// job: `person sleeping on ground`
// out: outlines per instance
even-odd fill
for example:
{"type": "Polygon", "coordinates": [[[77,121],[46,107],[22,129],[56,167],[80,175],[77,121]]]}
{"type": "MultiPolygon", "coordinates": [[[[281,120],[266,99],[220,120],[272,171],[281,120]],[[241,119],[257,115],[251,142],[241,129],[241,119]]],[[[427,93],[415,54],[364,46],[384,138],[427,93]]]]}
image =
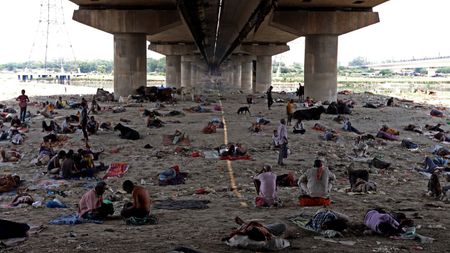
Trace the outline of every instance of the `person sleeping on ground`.
{"type": "Polygon", "coordinates": [[[142,218],[146,217],[150,215],[151,205],[151,201],[148,190],[141,186],[134,185],[132,181],[127,180],[123,182],[122,188],[128,193],[132,195],[132,201],[125,204],[121,212],[121,216],[124,218],[128,218],[133,217],[142,218]]]}
{"type": "Polygon", "coordinates": [[[305,174],[302,175],[299,179],[298,184],[300,187],[300,192],[302,196],[305,195],[312,197],[319,197],[326,198],[331,191],[333,183],[336,179],[335,175],[326,167],[323,164],[321,160],[314,160],[314,167],[307,170],[305,174]]]}
{"type": "Polygon", "coordinates": [[[21,181],[19,176],[15,175],[2,175],[4,176],[0,176],[0,193],[8,192],[19,186],[21,181]]]}
{"type": "Polygon", "coordinates": [[[0,162],[16,162],[20,160],[22,155],[18,152],[14,150],[6,150],[1,147],[0,148],[0,162]]]}
{"type": "Polygon", "coordinates": [[[157,116],[151,116],[149,115],[147,119],[147,127],[152,128],[160,128],[164,126],[164,122],[160,120],[157,116]]]}
{"type": "Polygon", "coordinates": [[[268,207],[273,205],[277,205],[277,186],[276,182],[277,178],[276,174],[272,172],[270,165],[265,165],[261,171],[258,175],[254,177],[254,182],[256,189],[257,196],[255,200],[256,206],[263,206],[268,207]]]}
{"type": "Polygon", "coordinates": [[[446,135],[444,132],[440,132],[436,134],[435,133],[434,138],[437,140],[441,142],[450,142],[450,136],[446,135]]]}
{"type": "Polygon", "coordinates": [[[101,181],[96,184],[95,188],[90,190],[84,194],[79,202],[79,206],[78,213],[80,217],[85,219],[100,220],[104,220],[108,215],[112,215],[114,212],[114,208],[112,203],[105,203],[102,196],[106,190],[107,184],[101,181]]]}
{"type": "Polygon", "coordinates": [[[431,131],[446,132],[441,128],[442,124],[440,123],[438,123],[438,124],[434,126],[426,124],[425,127],[427,130],[431,131]]]}
{"type": "Polygon", "coordinates": [[[204,128],[203,128],[202,132],[206,134],[211,134],[216,132],[216,125],[212,122],[208,122],[208,125],[204,128]]]}
{"type": "Polygon", "coordinates": [[[341,232],[348,228],[349,216],[333,211],[321,208],[315,214],[308,222],[305,226],[308,228],[320,233],[327,230],[331,230],[341,232]]]}
{"type": "Polygon", "coordinates": [[[409,131],[415,132],[421,134],[423,134],[423,132],[422,128],[413,124],[410,124],[404,128],[404,130],[409,131]]]}
{"type": "Polygon", "coordinates": [[[406,227],[411,227],[415,225],[412,220],[407,218],[403,213],[389,213],[384,210],[380,208],[376,208],[368,211],[365,215],[364,220],[364,224],[374,233],[383,235],[388,236],[392,236],[399,235],[404,232],[406,227]]]}
{"type": "Polygon", "coordinates": [[[417,171],[422,172],[428,173],[432,173],[436,170],[442,170],[447,166],[449,161],[446,159],[442,157],[438,157],[440,156],[433,158],[433,159],[428,156],[426,157],[425,158],[424,165],[423,169],[418,169],[416,168],[417,171]]]}
{"type": "Polygon", "coordinates": [[[343,129],[350,132],[353,132],[360,135],[361,134],[362,134],[364,133],[359,131],[359,130],[352,126],[352,125],[349,119],[345,120],[343,125],[343,129]]]}
{"type": "Polygon", "coordinates": [[[285,233],[287,229],[286,225],[282,223],[271,224],[265,225],[256,221],[252,221],[246,222],[239,217],[235,217],[235,221],[240,227],[232,232],[229,237],[224,238],[223,240],[228,240],[236,235],[248,236],[249,239],[255,241],[269,241],[276,237],[284,237],[285,233]]]}
{"type": "Polygon", "coordinates": [[[228,143],[228,145],[223,144],[217,148],[215,149],[218,150],[220,156],[242,156],[246,155],[247,151],[247,147],[244,145],[240,143],[232,144],[234,143],[228,143]]]}
{"type": "Polygon", "coordinates": [[[250,131],[256,133],[258,133],[262,131],[262,125],[258,123],[252,123],[252,124],[249,128],[250,131]]]}
{"type": "Polygon", "coordinates": [[[336,142],[339,138],[339,136],[336,131],[332,130],[333,129],[330,129],[326,130],[323,136],[323,139],[327,141],[334,141],[336,142]]]}

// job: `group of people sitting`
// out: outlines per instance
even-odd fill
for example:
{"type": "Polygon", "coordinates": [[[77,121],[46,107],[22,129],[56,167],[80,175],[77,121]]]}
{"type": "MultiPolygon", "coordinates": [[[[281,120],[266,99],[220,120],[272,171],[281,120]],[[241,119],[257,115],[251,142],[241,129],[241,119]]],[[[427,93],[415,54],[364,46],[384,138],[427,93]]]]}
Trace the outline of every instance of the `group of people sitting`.
{"type": "MultiPolygon", "coordinates": [[[[114,215],[114,207],[110,200],[102,198],[107,188],[107,183],[101,181],[96,184],[95,188],[90,190],[83,195],[79,202],[79,206],[78,213],[81,218],[95,220],[104,220],[109,215],[114,215]]],[[[150,216],[151,206],[151,199],[148,190],[141,186],[135,185],[131,180],[125,180],[122,185],[123,190],[131,196],[132,201],[124,204],[120,214],[125,219],[133,217],[133,218],[142,219],[150,216]]]]}
{"type": "Polygon", "coordinates": [[[95,165],[94,161],[98,160],[99,156],[101,152],[94,152],[89,149],[79,149],[76,153],[72,150],[67,151],[61,150],[56,154],[53,155],[47,164],[47,173],[54,176],[58,178],[68,179],[84,177],[94,177],[97,172],[102,171],[107,169],[105,165],[101,162],[100,165],[95,165]]]}

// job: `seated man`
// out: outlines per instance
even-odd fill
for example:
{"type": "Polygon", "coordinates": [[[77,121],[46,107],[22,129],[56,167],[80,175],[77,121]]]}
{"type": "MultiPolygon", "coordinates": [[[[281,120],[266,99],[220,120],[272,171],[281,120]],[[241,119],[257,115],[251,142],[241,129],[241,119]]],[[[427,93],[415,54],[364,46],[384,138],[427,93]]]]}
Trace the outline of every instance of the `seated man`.
{"type": "Polygon", "coordinates": [[[401,213],[398,214],[394,213],[388,213],[382,209],[376,208],[378,209],[373,209],[368,211],[365,216],[364,220],[364,224],[373,232],[384,235],[389,236],[398,235],[402,233],[404,227],[408,227],[413,225],[413,220],[407,219],[405,215],[401,213]]]}
{"type": "Polygon", "coordinates": [[[257,206],[271,206],[277,204],[277,188],[276,181],[277,177],[276,174],[271,171],[271,165],[265,165],[261,171],[258,175],[254,177],[254,183],[256,188],[257,196],[255,200],[257,206]]]}
{"type": "Polygon", "coordinates": [[[17,115],[14,115],[13,119],[11,121],[11,127],[13,127],[17,128],[21,126],[21,122],[17,115]]]}
{"type": "Polygon", "coordinates": [[[176,130],[174,136],[173,134],[172,144],[176,145],[177,144],[185,138],[187,138],[187,136],[182,132],[177,129],[176,130]]]}
{"type": "Polygon", "coordinates": [[[61,166],[61,172],[62,178],[67,179],[69,179],[80,176],[79,175],[79,170],[76,166],[74,159],[74,154],[73,150],[69,150],[66,155],[66,157],[63,162],[61,166]]]}
{"type": "Polygon", "coordinates": [[[0,162],[16,162],[20,160],[21,158],[21,154],[18,152],[14,150],[9,151],[5,151],[4,149],[0,147],[0,162]]]}
{"type": "Polygon", "coordinates": [[[92,112],[93,114],[97,114],[101,109],[101,108],[98,104],[95,98],[93,98],[91,105],[91,107],[89,113],[92,112]]]}
{"type": "Polygon", "coordinates": [[[394,99],[395,98],[391,97],[387,100],[387,106],[394,106],[394,99]]]}
{"type": "Polygon", "coordinates": [[[2,175],[4,176],[0,176],[0,193],[8,192],[19,186],[21,181],[19,176],[15,175],[14,176],[10,175],[2,175]]]}
{"type": "Polygon", "coordinates": [[[99,127],[99,123],[95,120],[94,116],[91,116],[87,123],[87,127],[86,128],[88,132],[88,133],[92,135],[97,133],[99,127]]]}
{"type": "Polygon", "coordinates": [[[78,212],[79,216],[85,219],[100,220],[105,219],[108,215],[112,215],[114,212],[114,208],[112,204],[107,204],[103,202],[102,196],[106,189],[106,182],[101,181],[96,184],[95,189],[92,189],[85,193],[79,202],[79,207],[78,212]]]}
{"type": "Polygon", "coordinates": [[[61,168],[62,163],[64,160],[66,156],[66,152],[64,150],[60,150],[57,155],[53,156],[49,161],[47,166],[47,170],[49,174],[59,175],[61,168]]]}
{"type": "Polygon", "coordinates": [[[121,216],[124,218],[128,218],[133,217],[142,218],[147,217],[150,213],[151,201],[148,190],[143,187],[134,185],[130,180],[126,180],[123,184],[123,189],[128,193],[132,193],[132,201],[125,204],[121,212],[121,216]]]}
{"type": "Polygon", "coordinates": [[[49,125],[48,126],[45,120],[43,121],[42,122],[42,132],[49,132],[53,131],[55,132],[59,132],[60,127],[55,121],[51,120],[49,125]]]}
{"type": "Polygon", "coordinates": [[[65,134],[73,133],[77,130],[76,129],[75,127],[71,125],[71,121],[70,117],[66,117],[62,124],[61,129],[62,127],[62,133],[65,134]]]}
{"type": "Polygon", "coordinates": [[[308,222],[305,226],[319,233],[328,230],[332,230],[340,232],[347,228],[347,224],[349,220],[349,217],[343,214],[329,210],[323,209],[319,209],[315,214],[312,219],[308,221],[308,222]]]}
{"type": "Polygon", "coordinates": [[[353,151],[356,157],[367,157],[367,153],[368,145],[366,144],[364,139],[360,136],[359,135],[356,139],[354,144],[353,145],[353,151]]]}
{"type": "Polygon", "coordinates": [[[67,103],[67,101],[63,101],[61,95],[56,102],[55,105],[56,105],[56,109],[64,109],[66,107],[67,103]]]}
{"type": "Polygon", "coordinates": [[[326,198],[330,192],[332,187],[332,183],[336,180],[335,176],[328,168],[323,166],[322,160],[315,160],[313,168],[307,170],[305,174],[300,177],[298,184],[300,187],[301,195],[307,195],[311,197],[319,197],[326,198]]]}
{"type": "Polygon", "coordinates": [[[300,120],[298,120],[294,126],[293,129],[293,133],[296,134],[304,134],[306,130],[304,128],[303,122],[300,120]]]}

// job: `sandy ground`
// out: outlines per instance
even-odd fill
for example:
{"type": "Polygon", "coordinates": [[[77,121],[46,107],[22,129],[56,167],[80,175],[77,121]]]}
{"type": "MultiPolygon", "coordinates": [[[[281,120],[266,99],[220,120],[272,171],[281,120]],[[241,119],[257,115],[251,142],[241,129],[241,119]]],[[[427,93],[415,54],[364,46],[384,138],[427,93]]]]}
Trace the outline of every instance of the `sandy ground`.
{"type": "MultiPolygon", "coordinates": [[[[183,117],[161,118],[165,121],[179,120],[183,123],[169,123],[161,129],[150,129],[145,127],[142,108],[151,109],[155,104],[147,103],[139,107],[127,107],[127,113],[103,112],[96,116],[101,121],[110,121],[117,123],[121,117],[131,120],[129,126],[140,131],[142,138],[137,141],[126,141],[119,138],[117,132],[102,132],[91,137],[91,146],[105,148],[105,153],[100,157],[103,162],[129,162],[130,169],[123,179],[108,179],[107,184],[117,191],[126,178],[139,183],[143,181],[153,200],[171,197],[175,199],[210,199],[209,209],[172,211],[153,209],[160,221],[159,225],[128,226],[120,219],[107,221],[102,225],[86,224],[72,226],[64,225],[47,225],[48,221],[60,215],[75,212],[79,198],[87,189],[84,185],[93,181],[83,180],[74,180],[69,187],[63,188],[69,197],[59,199],[69,205],[69,209],[26,208],[0,209],[0,218],[33,224],[45,224],[47,229],[20,245],[3,251],[14,252],[166,252],[180,245],[191,247],[204,252],[252,252],[230,248],[221,241],[235,226],[233,220],[236,215],[246,220],[256,219],[269,223],[281,221],[289,225],[292,232],[291,248],[283,252],[413,252],[415,247],[419,245],[427,252],[448,252],[448,230],[431,228],[437,224],[450,229],[449,204],[425,196],[427,181],[424,177],[409,169],[418,167],[428,153],[424,149],[438,143],[423,136],[402,130],[407,123],[424,124],[446,123],[444,119],[433,118],[429,116],[430,107],[416,108],[408,104],[378,110],[362,108],[363,101],[379,99],[385,101],[383,97],[364,94],[358,94],[339,97],[355,99],[357,103],[354,113],[349,116],[354,126],[365,132],[374,134],[383,123],[400,130],[402,138],[410,138],[420,145],[420,152],[411,152],[400,147],[400,142],[391,142],[377,150],[369,148],[370,156],[377,155],[392,163],[392,169],[384,171],[371,169],[371,179],[379,184],[379,193],[367,195],[352,195],[336,190],[348,187],[344,168],[351,163],[348,150],[356,135],[341,132],[341,139],[338,143],[319,140],[320,133],[310,129],[316,121],[305,122],[306,135],[289,135],[291,154],[285,167],[275,166],[278,153],[270,148],[271,135],[281,117],[285,117],[285,103],[276,103],[269,112],[263,98],[257,98],[251,109],[253,114],[260,112],[272,121],[261,134],[253,134],[247,129],[256,118],[236,115],[237,108],[245,105],[245,95],[225,95],[222,100],[227,127],[227,137],[230,142],[241,142],[247,144],[253,160],[231,162],[231,173],[226,161],[193,158],[174,153],[174,147],[161,146],[163,134],[171,134],[178,128],[188,133],[192,141],[191,150],[211,149],[225,142],[223,129],[212,135],[201,134],[201,129],[214,117],[222,117],[220,112],[199,114],[188,113],[183,117]],[[293,171],[298,178],[320,154],[338,177],[336,188],[331,194],[333,200],[332,209],[349,215],[353,223],[362,223],[365,212],[370,208],[380,206],[396,211],[409,208],[405,213],[410,217],[415,213],[422,218],[413,220],[421,226],[417,233],[435,238],[435,243],[420,245],[417,241],[394,240],[377,236],[350,235],[343,239],[356,242],[355,246],[349,246],[316,240],[313,235],[295,227],[285,218],[304,212],[312,214],[319,208],[313,207],[302,208],[295,203],[299,192],[297,188],[280,188],[279,194],[285,205],[281,208],[255,208],[253,202],[255,195],[252,178],[264,164],[273,164],[275,173],[281,174],[293,171]],[[190,173],[185,185],[160,187],[157,183],[157,173],[178,163],[182,171],[190,173]],[[212,193],[205,195],[195,195],[194,191],[200,187],[213,189],[212,193]],[[230,174],[234,175],[240,198],[231,190],[230,174]],[[165,151],[163,158],[156,157],[157,151],[165,151]],[[121,150],[115,154],[110,151],[116,146],[121,150]],[[145,144],[153,145],[154,149],[143,149],[145,144]]],[[[39,143],[44,134],[40,130],[41,120],[36,119],[25,143],[17,148],[27,155],[19,164],[0,168],[2,174],[17,173],[31,185],[47,177],[41,174],[47,168],[31,165],[30,160],[37,155],[39,143]]],[[[82,134],[72,134],[63,149],[82,147],[82,134]]],[[[334,115],[323,115],[320,123],[340,130],[341,125],[333,121],[334,115]]],[[[191,102],[181,102],[173,106],[167,106],[167,110],[180,110],[197,104],[191,102]]],[[[42,190],[32,192],[46,200],[51,198],[42,190]]],[[[59,110],[60,115],[75,113],[75,110],[59,110]]],[[[14,196],[0,196],[1,202],[10,201],[14,196]]],[[[219,102],[217,94],[211,94],[208,98],[219,102]]],[[[275,98],[287,99],[288,95],[274,94],[275,98]]],[[[356,168],[369,168],[366,164],[356,163],[356,168]]],[[[10,143],[1,143],[0,145],[8,147],[10,143]]],[[[102,107],[114,104],[101,103],[102,107]]],[[[38,108],[30,108],[34,113],[38,108]]]]}

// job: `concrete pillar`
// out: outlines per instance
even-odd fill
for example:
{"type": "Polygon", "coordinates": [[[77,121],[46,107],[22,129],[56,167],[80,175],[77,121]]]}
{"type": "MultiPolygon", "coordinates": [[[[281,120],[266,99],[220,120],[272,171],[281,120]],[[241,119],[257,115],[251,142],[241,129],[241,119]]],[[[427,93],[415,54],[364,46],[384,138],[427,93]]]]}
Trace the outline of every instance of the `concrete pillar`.
{"type": "Polygon", "coordinates": [[[196,64],[192,62],[191,63],[191,86],[193,87],[197,86],[197,74],[198,70],[196,64]]]}
{"type": "Polygon", "coordinates": [[[185,87],[187,88],[191,87],[191,62],[184,58],[186,57],[182,56],[181,61],[181,87],[185,87]]]}
{"type": "Polygon", "coordinates": [[[167,55],[166,58],[166,85],[169,86],[179,88],[181,87],[181,56],[175,55],[167,55]]]}
{"type": "Polygon", "coordinates": [[[241,89],[241,73],[242,65],[240,64],[235,64],[233,68],[233,86],[237,88],[237,89],[241,89]]]}
{"type": "Polygon", "coordinates": [[[253,91],[252,87],[253,69],[253,64],[251,58],[247,57],[242,61],[241,74],[241,90],[244,92],[248,93],[252,93],[253,91]]]}
{"type": "Polygon", "coordinates": [[[116,98],[123,96],[127,96],[131,94],[136,94],[136,89],[142,86],[146,86],[147,84],[146,54],[147,50],[146,41],[146,35],[144,34],[118,33],[120,34],[114,34],[114,94],[116,98]]]}
{"type": "Polygon", "coordinates": [[[305,96],[309,96],[315,100],[326,101],[336,101],[337,97],[337,63],[338,41],[338,35],[308,35],[305,39],[305,66],[304,70],[305,88],[305,96]]]}
{"type": "Polygon", "coordinates": [[[270,86],[272,82],[272,58],[273,57],[264,55],[265,56],[257,56],[256,64],[256,77],[255,92],[258,93],[262,93],[266,91],[270,86]]]}

